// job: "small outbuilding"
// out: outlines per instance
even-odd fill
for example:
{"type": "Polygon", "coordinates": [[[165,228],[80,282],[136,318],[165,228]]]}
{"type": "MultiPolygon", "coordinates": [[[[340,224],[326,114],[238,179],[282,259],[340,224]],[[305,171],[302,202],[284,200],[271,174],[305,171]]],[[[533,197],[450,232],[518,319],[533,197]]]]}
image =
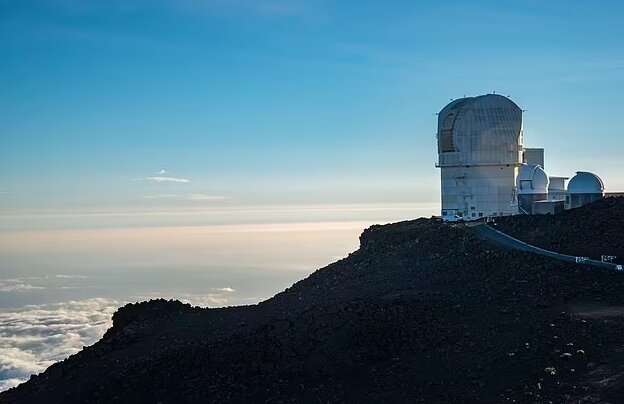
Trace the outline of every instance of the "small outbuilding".
{"type": "Polygon", "coordinates": [[[563,212],[565,209],[565,200],[543,200],[541,201],[534,201],[532,206],[533,214],[557,214],[563,212]]]}

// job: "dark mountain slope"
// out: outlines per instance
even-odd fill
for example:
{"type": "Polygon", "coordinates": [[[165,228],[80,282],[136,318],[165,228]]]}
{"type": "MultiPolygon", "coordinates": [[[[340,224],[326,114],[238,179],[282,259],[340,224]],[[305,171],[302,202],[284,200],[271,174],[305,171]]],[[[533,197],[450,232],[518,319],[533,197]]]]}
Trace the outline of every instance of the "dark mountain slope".
{"type": "Polygon", "coordinates": [[[624,263],[624,197],[608,197],[594,203],[578,208],[569,210],[557,215],[528,215],[498,218],[495,223],[498,229],[516,238],[539,247],[569,255],[584,256],[600,260],[602,255],[618,256],[614,262],[624,263]]]}
{"type": "MultiPolygon", "coordinates": [[[[526,253],[501,249],[474,236],[468,228],[422,219],[383,226],[374,226],[362,233],[360,249],[349,256],[318,271],[274,297],[256,306],[216,309],[201,309],[162,300],[124,306],[114,316],[114,325],[101,340],[22,385],[0,395],[0,402],[160,402],[164,403],[197,402],[495,402],[511,400],[532,402],[623,401],[624,389],[624,274],[556,261],[526,253]]],[[[570,222],[568,230],[574,232],[578,223],[570,222]]]]}

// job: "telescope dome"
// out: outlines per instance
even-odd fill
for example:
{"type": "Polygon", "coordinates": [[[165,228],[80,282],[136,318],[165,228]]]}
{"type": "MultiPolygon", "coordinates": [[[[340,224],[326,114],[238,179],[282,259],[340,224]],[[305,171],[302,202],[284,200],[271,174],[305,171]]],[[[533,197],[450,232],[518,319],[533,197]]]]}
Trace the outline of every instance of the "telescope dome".
{"type": "Polygon", "coordinates": [[[604,184],[602,180],[596,175],[592,173],[579,171],[569,182],[567,190],[569,194],[604,194],[604,184]]]}
{"type": "Polygon", "coordinates": [[[522,110],[512,101],[508,98],[497,94],[487,94],[479,96],[463,98],[453,101],[443,108],[438,115],[438,149],[440,166],[473,165],[506,164],[520,164],[522,160],[523,131],[522,118],[522,110]]]}
{"type": "Polygon", "coordinates": [[[549,182],[549,178],[548,176],[541,166],[534,164],[530,164],[526,165],[523,165],[516,180],[517,189],[519,194],[544,194],[548,193],[549,182]]]}

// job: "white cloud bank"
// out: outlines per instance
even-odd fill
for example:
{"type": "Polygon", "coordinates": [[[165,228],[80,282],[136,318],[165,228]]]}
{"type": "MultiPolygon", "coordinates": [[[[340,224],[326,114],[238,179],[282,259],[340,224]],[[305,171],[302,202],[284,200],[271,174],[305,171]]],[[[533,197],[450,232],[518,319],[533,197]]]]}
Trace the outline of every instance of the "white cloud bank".
{"type": "Polygon", "coordinates": [[[94,298],[85,300],[41,305],[32,305],[17,309],[0,309],[0,391],[10,388],[28,379],[31,374],[38,374],[54,363],[80,351],[85,346],[91,345],[97,341],[111,325],[112,314],[124,302],[101,298],[94,298]]]}
{"type": "MultiPolygon", "coordinates": [[[[52,364],[78,352],[85,346],[91,345],[98,341],[112,324],[112,314],[127,302],[124,301],[104,298],[92,298],[85,300],[48,304],[26,306],[18,309],[0,309],[0,391],[8,389],[28,380],[31,374],[39,374],[52,364]]],[[[135,296],[130,300],[143,301],[154,298],[177,299],[185,303],[207,307],[226,307],[235,289],[230,287],[213,288],[214,293],[162,293],[158,292],[135,296]]],[[[66,275],[56,276],[65,279],[66,275]]],[[[3,280],[4,283],[12,280],[3,280]]]]}

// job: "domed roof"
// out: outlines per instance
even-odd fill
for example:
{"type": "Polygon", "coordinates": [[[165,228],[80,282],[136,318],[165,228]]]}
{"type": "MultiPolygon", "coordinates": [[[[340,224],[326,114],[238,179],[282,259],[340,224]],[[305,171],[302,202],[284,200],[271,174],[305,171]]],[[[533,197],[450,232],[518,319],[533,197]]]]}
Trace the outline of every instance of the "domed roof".
{"type": "Polygon", "coordinates": [[[523,165],[516,180],[516,184],[519,194],[544,194],[548,193],[549,177],[540,165],[532,164],[523,165]]]}
{"type": "Polygon", "coordinates": [[[568,193],[573,194],[604,194],[604,184],[602,180],[596,175],[592,173],[579,171],[569,182],[568,187],[568,193]]]}
{"type": "Polygon", "coordinates": [[[516,164],[521,163],[522,137],[522,110],[512,101],[506,97],[494,94],[481,95],[483,96],[462,98],[451,102],[442,109],[438,115],[438,149],[441,165],[504,164],[516,164]]]}

